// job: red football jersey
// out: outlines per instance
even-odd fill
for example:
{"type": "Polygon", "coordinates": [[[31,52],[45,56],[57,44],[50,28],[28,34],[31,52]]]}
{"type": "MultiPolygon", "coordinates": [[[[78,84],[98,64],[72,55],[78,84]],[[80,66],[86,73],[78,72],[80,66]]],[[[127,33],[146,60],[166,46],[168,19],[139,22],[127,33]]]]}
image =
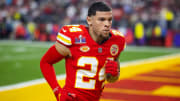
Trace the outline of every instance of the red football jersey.
{"type": "Polygon", "coordinates": [[[108,58],[115,59],[119,56],[120,52],[124,49],[125,45],[125,40],[122,34],[119,32],[115,30],[111,30],[111,36],[108,40],[101,44],[97,44],[91,37],[88,32],[88,28],[83,25],[68,25],[66,26],[62,27],[57,36],[57,41],[70,49],[72,56],[72,57],[64,59],[66,60],[66,83],[64,88],[69,90],[70,91],[80,95],[83,95],[86,101],[95,101],[99,99],[104,85],[103,84],[105,80],[105,70],[104,66],[105,62],[108,58]]]}

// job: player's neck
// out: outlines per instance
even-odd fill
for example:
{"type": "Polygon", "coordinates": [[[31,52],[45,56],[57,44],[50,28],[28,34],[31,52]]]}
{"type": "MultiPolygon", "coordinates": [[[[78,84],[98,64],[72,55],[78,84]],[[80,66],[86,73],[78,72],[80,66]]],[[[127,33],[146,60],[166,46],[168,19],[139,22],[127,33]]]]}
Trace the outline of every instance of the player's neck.
{"type": "Polygon", "coordinates": [[[104,39],[103,37],[96,36],[98,35],[94,32],[92,32],[94,31],[89,28],[89,33],[91,37],[96,43],[101,44],[107,40],[108,39],[104,39]]]}

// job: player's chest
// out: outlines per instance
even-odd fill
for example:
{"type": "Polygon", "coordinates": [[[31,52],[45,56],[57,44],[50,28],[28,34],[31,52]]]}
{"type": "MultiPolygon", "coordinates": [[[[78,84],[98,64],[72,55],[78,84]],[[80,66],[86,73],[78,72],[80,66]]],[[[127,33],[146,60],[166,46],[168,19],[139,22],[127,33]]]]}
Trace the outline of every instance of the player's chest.
{"type": "Polygon", "coordinates": [[[81,43],[76,44],[72,47],[70,48],[71,52],[74,57],[87,56],[92,56],[100,58],[112,57],[116,57],[118,55],[119,51],[119,47],[118,45],[114,43],[110,43],[101,45],[99,45],[90,41],[89,43],[88,41],[85,43],[79,44],[81,43]]]}

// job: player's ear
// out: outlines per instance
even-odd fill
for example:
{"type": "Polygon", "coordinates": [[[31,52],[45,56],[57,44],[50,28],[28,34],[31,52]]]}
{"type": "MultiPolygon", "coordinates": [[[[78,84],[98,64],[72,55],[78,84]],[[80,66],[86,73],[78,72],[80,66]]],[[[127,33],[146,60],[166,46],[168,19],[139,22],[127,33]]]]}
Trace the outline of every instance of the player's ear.
{"type": "Polygon", "coordinates": [[[88,16],[87,15],[87,19],[86,19],[89,26],[93,25],[92,24],[92,18],[88,16]]]}

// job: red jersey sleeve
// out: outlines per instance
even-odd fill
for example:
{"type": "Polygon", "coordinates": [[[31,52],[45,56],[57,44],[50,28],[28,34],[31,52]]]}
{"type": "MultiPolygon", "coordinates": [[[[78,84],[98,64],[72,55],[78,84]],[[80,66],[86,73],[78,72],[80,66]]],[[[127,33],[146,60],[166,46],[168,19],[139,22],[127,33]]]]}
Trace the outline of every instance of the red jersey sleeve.
{"type": "Polygon", "coordinates": [[[69,31],[69,28],[66,26],[65,26],[61,28],[58,33],[57,38],[57,42],[58,42],[66,46],[71,46],[72,44],[72,40],[71,35],[69,31]]]}
{"type": "Polygon", "coordinates": [[[81,34],[79,33],[83,33],[83,27],[85,26],[79,25],[67,25],[63,27],[62,27],[58,33],[57,37],[57,41],[62,44],[66,46],[72,46],[74,41],[75,36],[81,34]]]}

